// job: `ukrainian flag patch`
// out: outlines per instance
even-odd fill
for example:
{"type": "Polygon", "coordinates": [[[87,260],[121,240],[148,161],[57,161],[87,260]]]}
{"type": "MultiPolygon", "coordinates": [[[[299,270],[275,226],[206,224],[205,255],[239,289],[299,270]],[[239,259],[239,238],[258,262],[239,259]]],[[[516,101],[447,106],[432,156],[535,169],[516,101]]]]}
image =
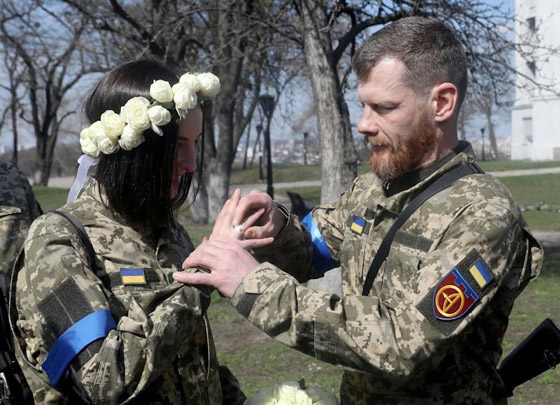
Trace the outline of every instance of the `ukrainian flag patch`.
{"type": "Polygon", "coordinates": [[[491,274],[488,270],[486,266],[480,258],[470,267],[469,271],[472,276],[481,289],[487,286],[493,278],[491,274]]]}
{"type": "Polygon", "coordinates": [[[123,285],[143,285],[147,284],[145,273],[143,268],[125,268],[120,270],[121,279],[123,285]]]}
{"type": "Polygon", "coordinates": [[[364,219],[357,216],[353,216],[352,221],[350,228],[353,232],[359,235],[363,233],[366,222],[364,219]]]}

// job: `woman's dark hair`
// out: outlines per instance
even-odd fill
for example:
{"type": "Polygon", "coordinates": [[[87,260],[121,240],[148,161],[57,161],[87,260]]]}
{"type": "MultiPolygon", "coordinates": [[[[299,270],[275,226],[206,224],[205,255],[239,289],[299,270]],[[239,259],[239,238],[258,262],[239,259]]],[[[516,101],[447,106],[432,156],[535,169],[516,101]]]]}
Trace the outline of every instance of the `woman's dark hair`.
{"type": "MultiPolygon", "coordinates": [[[[170,123],[162,127],[163,135],[159,136],[150,129],[144,131],[145,142],[129,151],[123,150],[107,155],[101,153],[95,178],[106,193],[108,206],[118,213],[133,227],[143,231],[152,231],[170,224],[174,221],[174,211],[185,202],[192,179],[192,173],[186,173],[183,177],[176,196],[171,198],[172,181],[175,171],[176,152],[179,128],[177,114],[172,110],[172,119],[170,123]]],[[[149,89],[154,80],[166,80],[172,85],[178,82],[178,75],[167,66],[153,60],[140,60],[123,64],[109,72],[96,86],[85,101],[83,108],[84,114],[91,123],[98,121],[105,111],[112,110],[119,114],[121,108],[131,98],[140,96],[151,100],[149,89]]]]}

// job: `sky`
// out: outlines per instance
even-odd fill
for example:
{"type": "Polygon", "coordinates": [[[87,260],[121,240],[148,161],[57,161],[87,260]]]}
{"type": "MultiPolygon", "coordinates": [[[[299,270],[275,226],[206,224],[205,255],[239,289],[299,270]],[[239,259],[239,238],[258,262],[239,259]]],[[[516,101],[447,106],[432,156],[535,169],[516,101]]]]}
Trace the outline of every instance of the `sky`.
{"type": "MultiPolygon", "coordinates": [[[[314,116],[304,122],[303,127],[294,130],[294,123],[301,120],[300,113],[310,109],[313,97],[310,85],[302,80],[297,85],[297,92],[292,92],[283,96],[272,120],[271,133],[273,139],[303,138],[303,132],[309,132],[312,136],[316,136],[316,120],[314,116]]],[[[346,92],[346,100],[349,108],[352,127],[355,137],[361,136],[355,129],[361,115],[361,106],[357,101],[355,89],[346,92]]],[[[70,105],[77,110],[81,96],[89,88],[93,85],[94,80],[85,78],[69,95],[70,105]]],[[[503,114],[495,120],[497,137],[503,138],[508,137],[511,131],[510,119],[508,114],[503,114]]],[[[12,145],[11,125],[7,121],[0,137],[0,145],[12,145]]],[[[21,138],[20,143],[34,144],[34,138],[30,128],[23,125],[20,129],[21,138]]],[[[466,135],[478,136],[480,129],[485,126],[484,119],[474,119],[466,135]]],[[[501,4],[508,9],[513,9],[514,0],[487,0],[488,4],[496,5],[501,4]]],[[[258,118],[254,118],[252,125],[252,143],[255,136],[255,127],[258,123],[258,118]]],[[[73,126],[80,126],[79,121],[77,117],[70,120],[73,126]]],[[[4,76],[0,70],[0,79],[4,76]]],[[[0,99],[0,103],[4,101],[0,99]]]]}

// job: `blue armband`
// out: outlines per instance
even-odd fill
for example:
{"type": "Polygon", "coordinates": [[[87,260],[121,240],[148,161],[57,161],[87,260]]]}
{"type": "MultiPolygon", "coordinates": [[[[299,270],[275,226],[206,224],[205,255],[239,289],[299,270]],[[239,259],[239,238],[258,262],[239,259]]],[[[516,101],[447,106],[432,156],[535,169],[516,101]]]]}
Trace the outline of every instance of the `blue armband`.
{"type": "Polygon", "coordinates": [[[99,310],[85,316],[65,331],[62,335],[57,338],[46,359],[42,366],[51,381],[52,386],[56,386],[72,359],[82,350],[92,342],[98,339],[106,337],[111,330],[116,329],[116,324],[109,310],[99,310]]]}
{"type": "Polygon", "coordinates": [[[322,275],[329,270],[339,266],[339,264],[333,259],[324,239],[321,234],[310,213],[302,220],[302,223],[308,230],[311,236],[313,247],[313,266],[318,273],[322,275]]]}

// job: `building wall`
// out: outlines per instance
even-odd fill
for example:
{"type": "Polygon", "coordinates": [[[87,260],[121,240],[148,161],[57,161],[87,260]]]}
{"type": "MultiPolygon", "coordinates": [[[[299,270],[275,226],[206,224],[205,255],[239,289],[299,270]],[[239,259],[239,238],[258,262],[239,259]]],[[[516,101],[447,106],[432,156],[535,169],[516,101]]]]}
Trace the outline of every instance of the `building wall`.
{"type": "MultiPolygon", "coordinates": [[[[549,91],[536,90],[530,82],[521,75],[516,75],[516,100],[512,108],[512,159],[548,160],[555,159],[560,159],[560,97],[553,92],[549,91]]],[[[558,47],[560,42],[560,1],[540,0],[515,0],[516,18],[515,28],[517,39],[521,41],[528,36],[536,42],[538,40],[540,45],[558,47]],[[532,33],[532,20],[537,33],[532,33]]],[[[518,54],[515,55],[516,69],[523,74],[534,78],[537,82],[556,83],[556,91],[560,92],[560,56],[556,55],[551,57],[541,50],[537,55],[535,67],[532,66],[518,54]],[[544,62],[547,57],[548,61],[544,62]]]]}

